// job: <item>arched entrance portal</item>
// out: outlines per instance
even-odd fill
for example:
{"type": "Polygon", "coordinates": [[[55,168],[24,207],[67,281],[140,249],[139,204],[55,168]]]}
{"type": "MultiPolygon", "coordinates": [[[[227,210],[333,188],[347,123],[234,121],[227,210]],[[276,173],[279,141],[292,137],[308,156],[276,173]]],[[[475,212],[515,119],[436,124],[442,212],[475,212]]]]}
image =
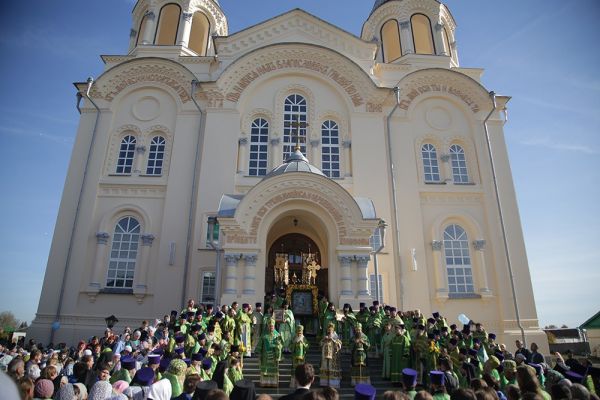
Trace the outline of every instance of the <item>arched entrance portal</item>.
{"type": "Polygon", "coordinates": [[[277,289],[275,282],[275,267],[277,254],[287,254],[289,265],[289,275],[290,283],[293,283],[294,274],[299,281],[302,277],[303,260],[302,260],[303,254],[312,253],[321,269],[318,273],[318,278],[316,282],[318,289],[327,295],[328,291],[328,267],[324,257],[316,243],[309,237],[303,234],[297,233],[291,233],[279,237],[270,247],[266,266],[265,285],[265,292],[269,293],[277,289]]]}

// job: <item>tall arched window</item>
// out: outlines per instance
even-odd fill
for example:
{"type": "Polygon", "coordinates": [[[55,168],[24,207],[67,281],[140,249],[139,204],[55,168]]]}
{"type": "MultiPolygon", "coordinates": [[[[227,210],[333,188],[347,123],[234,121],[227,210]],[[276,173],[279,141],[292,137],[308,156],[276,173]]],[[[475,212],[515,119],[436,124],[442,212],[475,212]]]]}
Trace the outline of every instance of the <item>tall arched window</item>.
{"type": "Polygon", "coordinates": [[[192,25],[188,47],[199,55],[201,56],[205,56],[207,51],[210,28],[210,23],[207,17],[204,13],[200,12],[195,12],[192,21],[192,25]]]}
{"type": "Polygon", "coordinates": [[[445,258],[448,276],[448,281],[449,293],[455,294],[474,293],[474,288],[471,261],[469,249],[469,243],[467,235],[464,229],[458,225],[454,224],[447,227],[444,231],[444,242],[445,258]]]}
{"type": "Polygon", "coordinates": [[[139,222],[134,217],[123,217],[116,225],[113,237],[108,269],[107,276],[106,286],[110,288],[133,288],[133,283],[141,229],[139,222]]]}
{"type": "Polygon", "coordinates": [[[440,176],[439,167],[436,148],[431,144],[428,143],[423,145],[421,150],[422,154],[422,158],[424,171],[424,176],[425,182],[440,182],[440,176]]]}
{"type": "Polygon", "coordinates": [[[464,149],[459,145],[452,145],[450,148],[450,154],[452,169],[453,179],[454,183],[469,183],[469,178],[468,171],[464,149]]]}
{"type": "Polygon", "coordinates": [[[389,63],[394,61],[402,56],[402,50],[401,46],[400,33],[398,23],[395,19],[391,19],[384,24],[381,29],[381,34],[383,54],[383,58],[385,63],[389,63]]]}
{"type": "Polygon", "coordinates": [[[133,135],[128,135],[122,139],[119,152],[119,156],[117,161],[116,172],[118,174],[131,174],[134,157],[135,153],[136,139],[133,135]]]}
{"type": "Polygon", "coordinates": [[[145,14],[142,18],[141,22],[139,27],[138,34],[136,41],[136,46],[140,44],[143,40],[145,34],[146,28],[147,30],[148,16],[146,15],[145,14]]]}
{"type": "Polygon", "coordinates": [[[179,5],[171,3],[162,7],[159,15],[158,26],[155,39],[155,45],[176,45],[177,34],[180,20],[181,9],[179,5]]]}
{"type": "Polygon", "coordinates": [[[249,159],[249,176],[264,176],[267,172],[268,148],[269,126],[268,121],[262,118],[258,118],[252,122],[251,133],[251,139],[249,159]]]}
{"type": "Polygon", "coordinates": [[[160,136],[155,136],[151,141],[146,172],[147,175],[162,175],[163,164],[164,160],[165,152],[166,141],[164,137],[160,136]]]}
{"type": "Polygon", "coordinates": [[[446,55],[450,56],[451,58],[452,54],[452,51],[449,39],[449,36],[446,28],[445,26],[442,30],[443,42],[445,47],[446,55]]]}
{"type": "MultiPolygon", "coordinates": [[[[292,94],[285,99],[284,106],[284,129],[283,142],[284,140],[283,154],[284,162],[294,151],[295,145],[297,141],[297,134],[302,138],[306,139],[307,125],[307,103],[305,98],[298,94],[292,94]]],[[[306,154],[306,144],[300,138],[300,146],[302,154],[306,154]]]]}
{"type": "Polygon", "coordinates": [[[331,178],[340,178],[340,154],[339,131],[338,124],[334,121],[328,120],[323,123],[321,128],[322,138],[322,170],[325,175],[331,178]]]}
{"type": "Polygon", "coordinates": [[[435,54],[435,49],[433,39],[433,35],[429,18],[422,14],[414,14],[411,18],[411,25],[413,36],[414,46],[416,54],[435,54]]]}

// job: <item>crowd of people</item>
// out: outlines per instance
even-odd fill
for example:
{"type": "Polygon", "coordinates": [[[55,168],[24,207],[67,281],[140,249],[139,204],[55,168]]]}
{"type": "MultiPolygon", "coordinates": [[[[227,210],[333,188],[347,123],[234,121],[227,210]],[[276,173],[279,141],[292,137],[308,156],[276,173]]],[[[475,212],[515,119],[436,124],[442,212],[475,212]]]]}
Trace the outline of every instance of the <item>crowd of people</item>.
{"type": "Polygon", "coordinates": [[[224,306],[216,310],[210,305],[198,305],[191,299],[181,312],[174,311],[151,323],[144,321],[138,329],[125,328],[120,335],[108,327],[102,337],[87,338],[71,348],[64,343],[46,346],[30,341],[26,344],[0,343],[0,365],[7,375],[0,374],[0,399],[11,399],[9,386],[15,390],[16,399],[103,400],[109,399],[158,400],[168,399],[203,400],[267,400],[269,395],[258,395],[253,381],[244,378],[244,358],[258,357],[260,370],[260,387],[280,387],[281,360],[291,358],[291,379],[289,385],[294,391],[283,399],[337,399],[343,376],[347,375],[358,399],[374,399],[378,391],[370,382],[374,371],[369,365],[376,359],[382,359],[381,378],[398,389],[379,394],[387,399],[440,400],[597,399],[595,389],[599,370],[568,355],[566,360],[556,353],[557,364],[552,367],[534,342],[528,350],[519,340],[514,355],[480,324],[470,321],[459,328],[437,312],[426,318],[419,310],[403,312],[375,302],[369,308],[363,302],[356,313],[348,303],[339,310],[320,293],[318,300],[318,315],[305,321],[316,335],[321,358],[318,376],[306,357],[310,344],[283,295],[279,293],[266,298],[264,314],[261,303],[224,306]],[[350,354],[350,365],[346,367],[341,361],[342,354],[350,354]],[[321,389],[309,390],[316,380],[321,389]]]}

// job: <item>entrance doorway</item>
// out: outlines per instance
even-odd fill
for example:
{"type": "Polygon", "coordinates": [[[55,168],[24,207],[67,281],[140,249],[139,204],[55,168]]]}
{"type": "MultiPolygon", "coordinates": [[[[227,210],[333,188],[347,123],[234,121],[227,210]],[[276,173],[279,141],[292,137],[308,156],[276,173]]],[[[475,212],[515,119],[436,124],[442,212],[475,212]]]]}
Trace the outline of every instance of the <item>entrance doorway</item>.
{"type": "Polygon", "coordinates": [[[321,270],[317,274],[316,285],[319,291],[323,291],[327,296],[328,292],[328,266],[323,264],[323,260],[321,252],[315,242],[309,237],[305,235],[297,233],[291,233],[280,237],[274,242],[269,251],[267,262],[265,280],[265,290],[267,294],[277,289],[275,282],[275,266],[277,254],[283,253],[288,255],[289,271],[289,280],[291,284],[294,274],[300,281],[302,277],[302,254],[313,253],[317,263],[321,266],[321,270]]]}

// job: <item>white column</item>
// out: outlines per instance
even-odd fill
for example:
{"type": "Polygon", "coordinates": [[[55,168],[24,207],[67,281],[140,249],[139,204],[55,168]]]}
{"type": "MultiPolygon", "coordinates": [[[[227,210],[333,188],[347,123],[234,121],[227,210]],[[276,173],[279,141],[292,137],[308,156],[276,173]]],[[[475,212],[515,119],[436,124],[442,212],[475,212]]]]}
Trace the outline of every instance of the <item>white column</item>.
{"type": "Polygon", "coordinates": [[[436,54],[437,55],[449,55],[447,51],[445,50],[443,36],[442,32],[444,28],[442,24],[438,23],[436,23],[435,28],[433,31],[433,38],[435,46],[436,54]]]}
{"type": "Polygon", "coordinates": [[[342,166],[344,169],[344,176],[349,177],[353,176],[352,175],[352,161],[351,146],[351,142],[350,140],[346,140],[342,142],[344,157],[342,166]]]}
{"type": "Polygon", "coordinates": [[[143,33],[142,44],[145,45],[153,45],[154,38],[156,31],[156,15],[154,10],[149,10],[146,14],[146,20],[145,29],[143,33]]]}
{"type": "Polygon", "coordinates": [[[282,164],[283,157],[281,139],[278,137],[270,139],[271,148],[270,150],[271,154],[270,161],[272,169],[282,164]]]}
{"type": "Polygon", "coordinates": [[[481,280],[481,284],[480,293],[485,296],[487,295],[491,295],[491,290],[489,287],[485,257],[484,251],[486,243],[486,240],[480,239],[473,241],[473,245],[476,252],[479,266],[479,275],[481,280]]]}
{"type": "Polygon", "coordinates": [[[89,290],[99,291],[102,286],[103,273],[106,261],[107,249],[107,245],[110,238],[110,234],[106,232],[97,232],[96,235],[97,243],[97,247],[93,266],[91,283],[90,281],[89,286],[89,290]]]}
{"type": "Polygon", "coordinates": [[[354,258],[353,256],[347,255],[342,255],[338,257],[340,263],[341,279],[341,287],[340,296],[353,296],[354,294],[352,288],[352,277],[351,264],[354,258]]]}
{"type": "Polygon", "coordinates": [[[434,273],[436,285],[436,297],[441,298],[448,298],[447,279],[447,272],[442,258],[442,254],[443,242],[438,240],[434,240],[431,244],[433,252],[434,266],[434,273]]]}
{"type": "Polygon", "coordinates": [[[178,38],[177,43],[178,45],[188,47],[189,41],[192,25],[193,13],[187,12],[183,12],[181,18],[181,25],[178,34],[178,38]]]}
{"type": "Polygon", "coordinates": [[[242,174],[247,171],[248,159],[248,137],[243,137],[238,140],[238,158],[237,173],[242,174]]]}
{"type": "Polygon", "coordinates": [[[145,234],[141,236],[142,243],[140,250],[140,261],[136,272],[134,276],[134,292],[141,292],[145,293],[147,286],[149,267],[150,252],[151,250],[152,244],[155,238],[154,234],[145,234]]]}
{"type": "Polygon", "coordinates": [[[224,294],[235,295],[237,294],[237,263],[239,259],[239,254],[231,254],[229,253],[224,256],[226,267],[225,283],[225,287],[224,294]]]}
{"type": "Polygon", "coordinates": [[[256,270],[257,254],[245,254],[243,257],[245,262],[244,275],[244,284],[243,295],[254,295],[256,292],[255,288],[256,278],[256,270]]]}
{"type": "Polygon", "coordinates": [[[402,51],[402,55],[411,54],[415,53],[413,41],[412,34],[410,27],[410,21],[404,21],[400,23],[400,34],[402,51]]]}
{"type": "Polygon", "coordinates": [[[370,298],[369,284],[368,265],[371,258],[370,255],[356,255],[357,267],[357,294],[359,298],[364,297],[370,298]]]}
{"type": "MultiPolygon", "coordinates": [[[[442,173],[442,175],[439,179],[443,182],[452,182],[453,180],[452,169],[450,158],[451,158],[449,154],[443,153],[440,157],[442,164],[440,172],[442,173]]],[[[444,149],[440,149],[438,150],[442,150],[444,149]]]]}
{"type": "Polygon", "coordinates": [[[146,152],[146,148],[145,144],[141,143],[137,145],[136,146],[136,153],[134,163],[133,173],[136,174],[141,174],[145,173],[144,165],[143,165],[145,158],[144,156],[146,152]]]}
{"type": "MultiPolygon", "coordinates": [[[[321,165],[321,170],[322,168],[321,161],[321,157],[319,157],[319,152],[318,148],[320,143],[320,140],[316,139],[312,139],[310,142],[311,146],[311,154],[309,158],[309,161],[314,165],[321,165]]],[[[308,157],[308,153],[306,156],[308,157]]]]}

